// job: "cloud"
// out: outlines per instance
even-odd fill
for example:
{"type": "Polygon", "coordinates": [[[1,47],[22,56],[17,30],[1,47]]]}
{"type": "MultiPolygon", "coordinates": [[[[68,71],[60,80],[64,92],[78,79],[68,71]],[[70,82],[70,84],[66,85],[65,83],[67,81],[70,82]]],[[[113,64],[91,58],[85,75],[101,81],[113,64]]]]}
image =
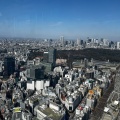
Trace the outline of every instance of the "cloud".
{"type": "Polygon", "coordinates": [[[59,26],[63,24],[63,22],[61,21],[54,23],[50,25],[48,25],[54,27],[55,26],[59,26]]]}
{"type": "Polygon", "coordinates": [[[1,18],[2,14],[0,11],[0,16],[1,18]]]}

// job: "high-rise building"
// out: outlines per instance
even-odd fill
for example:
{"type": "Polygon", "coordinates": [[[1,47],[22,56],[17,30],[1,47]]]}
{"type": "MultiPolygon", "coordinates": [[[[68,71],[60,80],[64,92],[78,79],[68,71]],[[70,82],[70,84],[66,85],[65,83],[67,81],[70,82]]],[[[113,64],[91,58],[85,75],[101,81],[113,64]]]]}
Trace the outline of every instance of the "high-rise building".
{"type": "Polygon", "coordinates": [[[80,40],[80,44],[83,45],[84,41],[83,43],[83,40],[80,40]]]}
{"type": "Polygon", "coordinates": [[[53,64],[53,68],[55,66],[56,60],[56,49],[52,48],[50,48],[49,51],[49,62],[53,64]]]}
{"type": "Polygon", "coordinates": [[[109,45],[109,41],[107,39],[101,38],[101,43],[102,41],[103,46],[108,46],[109,45]]]}
{"type": "Polygon", "coordinates": [[[110,45],[109,44],[109,41],[106,39],[103,40],[103,45],[106,46],[110,45]]]}
{"type": "Polygon", "coordinates": [[[39,79],[43,79],[44,77],[44,67],[42,66],[33,66],[35,67],[28,68],[27,71],[27,76],[28,78],[39,79]]]}
{"type": "Polygon", "coordinates": [[[60,41],[62,45],[63,47],[64,45],[64,36],[62,36],[60,37],[60,41]]]}
{"type": "Polygon", "coordinates": [[[44,52],[43,55],[43,60],[44,62],[48,62],[49,54],[48,52],[44,52]]]}
{"type": "Polygon", "coordinates": [[[35,69],[35,78],[38,79],[44,79],[44,69],[42,68],[37,68],[39,69],[35,69]]]}
{"type": "Polygon", "coordinates": [[[77,39],[77,44],[79,47],[80,43],[80,39],[77,39]]]}
{"type": "Polygon", "coordinates": [[[120,49],[120,42],[117,42],[117,49],[120,49]]]}
{"type": "Polygon", "coordinates": [[[7,77],[14,73],[15,71],[15,57],[5,57],[4,60],[4,76],[7,77]]]}

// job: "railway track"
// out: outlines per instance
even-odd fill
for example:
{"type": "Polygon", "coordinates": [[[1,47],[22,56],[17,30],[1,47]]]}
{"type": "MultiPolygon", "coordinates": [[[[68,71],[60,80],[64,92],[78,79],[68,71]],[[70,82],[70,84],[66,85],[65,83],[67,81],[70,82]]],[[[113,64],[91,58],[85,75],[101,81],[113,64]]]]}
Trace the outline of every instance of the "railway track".
{"type": "Polygon", "coordinates": [[[111,92],[113,91],[114,87],[114,81],[113,81],[103,95],[99,100],[97,106],[96,106],[94,111],[93,112],[90,117],[90,120],[100,120],[100,119],[102,116],[104,109],[104,108],[106,105],[106,104],[111,92]]]}

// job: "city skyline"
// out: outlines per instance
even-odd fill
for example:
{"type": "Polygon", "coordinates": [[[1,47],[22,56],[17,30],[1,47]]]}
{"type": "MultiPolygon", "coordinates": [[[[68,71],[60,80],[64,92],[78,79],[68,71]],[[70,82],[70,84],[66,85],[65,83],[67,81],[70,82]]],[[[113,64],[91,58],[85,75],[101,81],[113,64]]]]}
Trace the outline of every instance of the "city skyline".
{"type": "Polygon", "coordinates": [[[77,38],[81,38],[83,39],[88,37],[95,38],[106,38],[114,41],[115,40],[120,40],[120,33],[119,35],[120,27],[119,23],[120,21],[120,6],[119,8],[120,1],[118,0],[68,0],[33,0],[0,0],[0,37],[23,37],[44,38],[58,38],[62,35],[67,38],[75,39],[77,38]]]}

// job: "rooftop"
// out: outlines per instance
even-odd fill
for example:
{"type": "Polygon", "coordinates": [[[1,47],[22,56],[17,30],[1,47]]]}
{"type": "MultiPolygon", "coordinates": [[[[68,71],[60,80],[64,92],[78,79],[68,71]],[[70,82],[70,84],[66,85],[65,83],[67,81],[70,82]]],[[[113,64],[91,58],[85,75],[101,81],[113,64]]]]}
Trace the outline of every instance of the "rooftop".
{"type": "Polygon", "coordinates": [[[116,119],[118,117],[119,111],[119,102],[118,101],[114,101],[114,102],[109,104],[108,106],[104,108],[104,112],[102,118],[102,120],[107,120],[105,119],[109,120],[116,119]]]}
{"type": "Polygon", "coordinates": [[[52,119],[53,120],[60,120],[62,116],[63,115],[59,113],[54,110],[54,111],[51,109],[47,107],[48,108],[42,109],[39,107],[38,110],[39,110],[46,115],[47,115],[47,117],[52,119]]]}

